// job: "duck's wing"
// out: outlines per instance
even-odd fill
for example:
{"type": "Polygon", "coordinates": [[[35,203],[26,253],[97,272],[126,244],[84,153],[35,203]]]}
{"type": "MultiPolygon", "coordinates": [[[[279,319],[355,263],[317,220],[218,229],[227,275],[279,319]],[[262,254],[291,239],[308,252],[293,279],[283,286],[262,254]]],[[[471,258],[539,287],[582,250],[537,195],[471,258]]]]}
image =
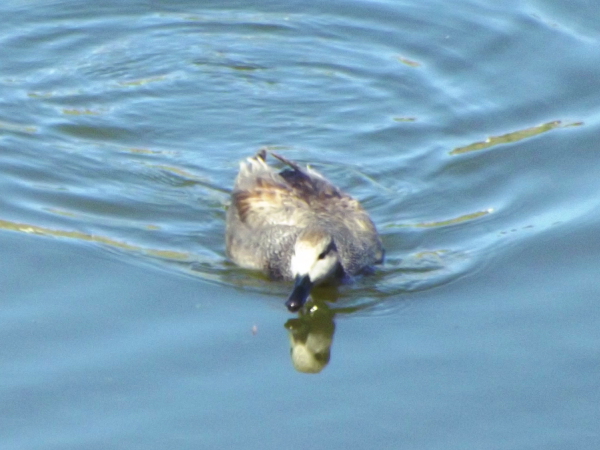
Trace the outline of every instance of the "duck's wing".
{"type": "Polygon", "coordinates": [[[304,168],[292,161],[273,153],[274,157],[289,166],[279,173],[266,163],[266,152],[262,151],[242,163],[232,196],[232,206],[237,209],[239,219],[253,229],[270,225],[285,225],[303,228],[316,222],[357,222],[351,226],[364,230],[372,228],[372,223],[358,201],[341,191],[315,170],[308,167],[304,168]]]}
{"type": "Polygon", "coordinates": [[[317,171],[309,167],[303,168],[296,163],[272,152],[271,155],[290,167],[280,172],[279,176],[284,179],[289,187],[294,191],[296,196],[303,199],[310,204],[322,204],[335,202],[343,198],[351,198],[336,187],[317,171]]]}
{"type": "Polygon", "coordinates": [[[278,173],[265,163],[266,153],[262,150],[256,156],[249,158],[241,163],[239,172],[232,195],[232,206],[236,210],[240,220],[251,228],[258,228],[273,225],[285,225],[299,227],[306,226],[310,218],[310,210],[305,200],[297,195],[297,191],[278,173]]]}

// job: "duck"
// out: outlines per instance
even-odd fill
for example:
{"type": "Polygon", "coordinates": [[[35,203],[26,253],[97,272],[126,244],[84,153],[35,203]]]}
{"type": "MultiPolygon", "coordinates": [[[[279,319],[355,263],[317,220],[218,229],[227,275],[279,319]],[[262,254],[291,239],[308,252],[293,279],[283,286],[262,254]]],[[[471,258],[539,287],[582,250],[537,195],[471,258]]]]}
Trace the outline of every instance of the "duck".
{"type": "Polygon", "coordinates": [[[286,280],[294,282],[292,291],[285,304],[290,312],[299,311],[306,302],[314,286],[330,282],[337,283],[352,279],[359,274],[372,272],[374,265],[383,263],[385,251],[374,223],[358,201],[335,186],[322,175],[308,165],[304,167],[273,152],[268,153],[284,165],[284,169],[277,169],[267,163],[267,151],[262,149],[257,154],[242,161],[231,194],[231,202],[227,210],[225,238],[227,255],[232,262],[243,268],[261,271],[273,280],[286,280]]]}

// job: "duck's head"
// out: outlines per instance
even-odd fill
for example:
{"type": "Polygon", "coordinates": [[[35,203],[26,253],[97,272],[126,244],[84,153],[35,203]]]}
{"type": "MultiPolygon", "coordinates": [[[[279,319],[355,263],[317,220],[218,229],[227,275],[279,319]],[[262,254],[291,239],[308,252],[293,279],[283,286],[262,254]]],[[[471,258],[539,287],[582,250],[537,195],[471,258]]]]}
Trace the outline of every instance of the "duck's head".
{"type": "Polygon", "coordinates": [[[340,257],[333,238],[330,234],[321,229],[307,229],[302,232],[296,240],[290,266],[295,282],[293,290],[288,299],[286,305],[290,311],[298,311],[305,303],[313,286],[332,278],[340,268],[340,257]]]}

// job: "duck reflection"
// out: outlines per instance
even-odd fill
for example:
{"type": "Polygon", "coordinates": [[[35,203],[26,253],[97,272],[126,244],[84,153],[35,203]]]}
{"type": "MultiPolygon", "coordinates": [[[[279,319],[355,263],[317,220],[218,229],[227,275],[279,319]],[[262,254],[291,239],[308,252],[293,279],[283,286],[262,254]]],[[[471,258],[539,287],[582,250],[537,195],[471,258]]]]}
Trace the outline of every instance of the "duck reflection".
{"type": "Polygon", "coordinates": [[[299,313],[297,318],[289,319],[285,325],[290,335],[291,353],[292,362],[296,370],[305,373],[318,373],[330,362],[331,348],[335,326],[333,319],[335,314],[324,302],[311,299],[299,313]]]}

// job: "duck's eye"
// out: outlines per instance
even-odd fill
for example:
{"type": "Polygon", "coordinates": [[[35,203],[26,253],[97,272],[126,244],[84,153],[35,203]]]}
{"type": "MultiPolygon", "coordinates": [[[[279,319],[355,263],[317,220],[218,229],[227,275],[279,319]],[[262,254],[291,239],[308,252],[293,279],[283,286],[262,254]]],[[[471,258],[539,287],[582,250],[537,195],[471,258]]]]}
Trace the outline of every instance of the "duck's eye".
{"type": "Polygon", "coordinates": [[[318,256],[318,260],[321,260],[325,258],[328,254],[334,250],[335,250],[335,246],[333,242],[331,242],[318,256]]]}

